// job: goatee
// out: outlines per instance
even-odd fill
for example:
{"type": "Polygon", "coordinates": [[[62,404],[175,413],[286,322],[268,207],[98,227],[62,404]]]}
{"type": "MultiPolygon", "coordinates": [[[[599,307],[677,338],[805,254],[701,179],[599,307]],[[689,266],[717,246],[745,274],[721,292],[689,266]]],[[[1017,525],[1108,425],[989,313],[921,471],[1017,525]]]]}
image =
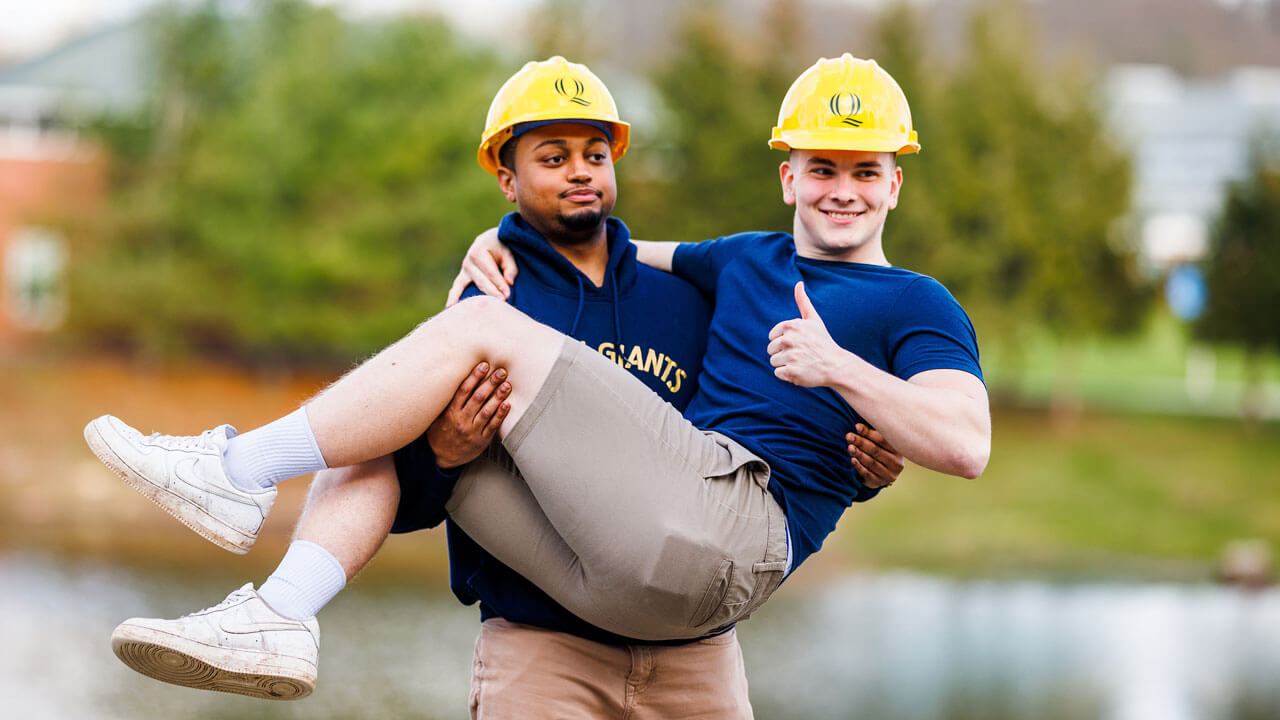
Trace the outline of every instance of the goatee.
{"type": "Polygon", "coordinates": [[[558,221],[567,233],[580,233],[597,230],[604,218],[604,213],[598,210],[590,209],[586,209],[572,214],[560,214],[556,216],[558,221]]]}

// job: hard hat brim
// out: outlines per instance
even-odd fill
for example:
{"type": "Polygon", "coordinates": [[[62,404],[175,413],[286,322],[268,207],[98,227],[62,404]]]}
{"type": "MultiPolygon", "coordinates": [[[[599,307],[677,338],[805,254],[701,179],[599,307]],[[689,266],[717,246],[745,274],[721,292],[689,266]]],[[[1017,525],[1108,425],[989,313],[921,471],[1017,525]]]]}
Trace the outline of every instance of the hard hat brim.
{"type": "Polygon", "coordinates": [[[798,149],[805,150],[842,150],[876,152],[891,152],[899,154],[909,154],[919,152],[921,147],[913,130],[908,137],[897,133],[886,133],[864,130],[848,130],[836,129],[811,131],[775,129],[768,145],[773,149],[786,150],[798,149]]]}
{"type": "MultiPolygon", "coordinates": [[[[625,155],[629,147],[630,125],[626,122],[586,113],[580,117],[564,118],[554,111],[543,113],[533,113],[519,122],[562,121],[568,123],[584,120],[603,123],[610,126],[613,138],[609,145],[614,164],[625,155]]],[[[500,164],[498,156],[500,148],[510,138],[517,123],[512,123],[486,134],[483,138],[477,152],[477,160],[483,169],[496,176],[500,164]]]]}

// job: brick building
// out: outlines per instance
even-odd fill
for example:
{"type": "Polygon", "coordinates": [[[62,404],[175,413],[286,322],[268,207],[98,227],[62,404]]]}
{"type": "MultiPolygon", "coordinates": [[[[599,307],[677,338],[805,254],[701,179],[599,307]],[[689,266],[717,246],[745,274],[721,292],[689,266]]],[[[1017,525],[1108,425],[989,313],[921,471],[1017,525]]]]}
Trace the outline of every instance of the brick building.
{"type": "Polygon", "coordinates": [[[81,129],[88,119],[105,112],[127,112],[137,108],[142,100],[146,42],[141,22],[109,27],[76,39],[55,50],[0,69],[0,348],[17,346],[61,325],[67,310],[65,278],[68,256],[68,230],[100,208],[105,189],[105,163],[102,153],[83,137],[81,129]]]}

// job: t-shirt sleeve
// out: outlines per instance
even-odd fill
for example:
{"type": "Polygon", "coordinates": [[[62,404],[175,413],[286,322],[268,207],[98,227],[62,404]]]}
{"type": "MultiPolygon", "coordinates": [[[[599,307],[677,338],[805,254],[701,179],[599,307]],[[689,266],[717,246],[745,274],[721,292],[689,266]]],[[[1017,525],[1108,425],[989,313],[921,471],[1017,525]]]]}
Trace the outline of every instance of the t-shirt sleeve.
{"type": "Polygon", "coordinates": [[[741,234],[697,242],[681,243],[675,250],[672,263],[672,273],[697,287],[705,295],[713,298],[720,274],[727,263],[742,252],[742,243],[746,241],[741,234]]]}
{"type": "Polygon", "coordinates": [[[889,345],[890,371],[899,378],[907,379],[923,371],[941,369],[952,369],[964,371],[982,379],[976,335],[972,323],[963,309],[946,288],[930,277],[920,277],[912,282],[903,292],[893,310],[893,322],[889,323],[890,330],[889,345]]]}

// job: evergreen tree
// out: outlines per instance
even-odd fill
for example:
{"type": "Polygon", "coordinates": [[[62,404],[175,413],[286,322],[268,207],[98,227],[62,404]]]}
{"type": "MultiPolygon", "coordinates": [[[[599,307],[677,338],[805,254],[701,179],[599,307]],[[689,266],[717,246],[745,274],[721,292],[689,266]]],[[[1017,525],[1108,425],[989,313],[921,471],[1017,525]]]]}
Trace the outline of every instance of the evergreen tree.
{"type": "Polygon", "coordinates": [[[767,147],[769,132],[789,83],[804,67],[769,54],[779,43],[754,43],[727,33],[721,5],[713,2],[697,10],[684,21],[678,51],[653,77],[663,109],[650,158],[630,159],[618,168],[624,175],[623,196],[637,236],[650,239],[693,241],[744,230],[790,230],[792,213],[782,202],[777,169],[784,157],[767,147]]]}
{"type": "Polygon", "coordinates": [[[113,209],[99,237],[77,250],[73,279],[73,329],[92,340],[146,353],[197,352],[250,361],[345,362],[383,346],[441,307],[445,288],[468,241],[508,209],[489,176],[476,166],[474,154],[490,95],[500,80],[490,53],[461,44],[440,20],[404,18],[384,24],[351,24],[328,10],[295,0],[274,0],[254,6],[250,16],[232,16],[219,2],[165,15],[157,22],[160,81],[144,143],[127,133],[105,133],[114,153],[113,209]]]}
{"type": "Polygon", "coordinates": [[[1196,335],[1213,342],[1242,344],[1246,350],[1248,361],[1245,412],[1246,419],[1254,419],[1259,408],[1256,402],[1261,376],[1260,356],[1268,349],[1280,349],[1280,154],[1262,138],[1253,143],[1251,168],[1247,177],[1230,185],[1221,215],[1213,231],[1210,251],[1206,265],[1207,305],[1196,326],[1196,335]]]}

